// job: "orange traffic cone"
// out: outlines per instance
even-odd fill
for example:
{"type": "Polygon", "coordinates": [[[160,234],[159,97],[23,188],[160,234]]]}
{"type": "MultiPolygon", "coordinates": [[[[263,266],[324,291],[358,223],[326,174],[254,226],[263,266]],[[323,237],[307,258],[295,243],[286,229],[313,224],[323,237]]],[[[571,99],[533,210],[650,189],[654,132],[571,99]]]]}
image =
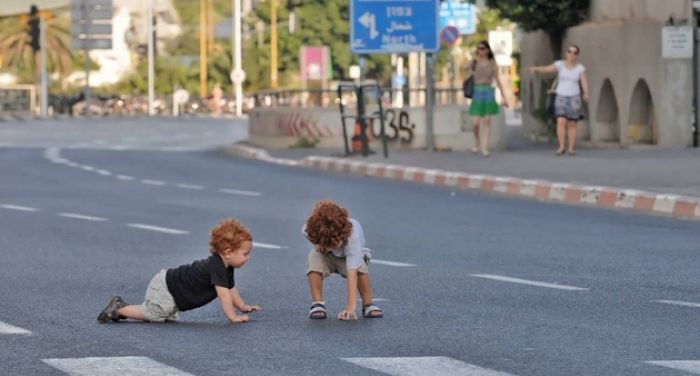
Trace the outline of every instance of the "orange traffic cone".
{"type": "Polygon", "coordinates": [[[362,143],[361,132],[360,123],[356,122],[354,126],[354,130],[353,135],[351,139],[352,145],[352,152],[357,153],[361,152],[362,148],[362,143]]]}

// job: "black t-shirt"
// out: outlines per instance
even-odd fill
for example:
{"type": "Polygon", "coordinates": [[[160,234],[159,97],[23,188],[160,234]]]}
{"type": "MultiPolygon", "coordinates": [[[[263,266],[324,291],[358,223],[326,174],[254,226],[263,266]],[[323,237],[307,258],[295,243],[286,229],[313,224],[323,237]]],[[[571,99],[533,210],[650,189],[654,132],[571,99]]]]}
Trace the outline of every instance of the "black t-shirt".
{"type": "Polygon", "coordinates": [[[190,264],[167,270],[166,275],[166,281],[169,291],[173,297],[177,306],[180,311],[185,311],[201,307],[207,304],[217,297],[215,286],[220,286],[229,289],[235,287],[234,276],[234,268],[225,266],[222,259],[219,255],[212,255],[206,259],[198,260],[190,264]]]}

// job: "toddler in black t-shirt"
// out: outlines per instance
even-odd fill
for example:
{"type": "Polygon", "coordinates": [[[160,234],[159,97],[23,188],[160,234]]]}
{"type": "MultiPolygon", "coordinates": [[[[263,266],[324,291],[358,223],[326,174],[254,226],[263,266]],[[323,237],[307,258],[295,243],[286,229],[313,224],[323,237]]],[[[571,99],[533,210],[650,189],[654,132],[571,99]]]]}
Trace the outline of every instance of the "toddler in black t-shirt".
{"type": "Polygon", "coordinates": [[[207,258],[171,269],[164,269],[154,276],[148,286],[142,305],[129,305],[119,296],[113,297],[108,305],[98,316],[98,322],[105,323],[129,318],[153,322],[175,321],[181,312],[201,307],[218,297],[225,316],[232,322],[247,322],[249,317],[245,314],[237,315],[233,307],[244,313],[258,312],[262,309],[256,305],[247,305],[240,296],[235,286],[234,275],[234,268],[241,268],[251,258],[252,237],[249,231],[235,219],[226,219],[212,229],[209,243],[211,255],[207,258]]]}

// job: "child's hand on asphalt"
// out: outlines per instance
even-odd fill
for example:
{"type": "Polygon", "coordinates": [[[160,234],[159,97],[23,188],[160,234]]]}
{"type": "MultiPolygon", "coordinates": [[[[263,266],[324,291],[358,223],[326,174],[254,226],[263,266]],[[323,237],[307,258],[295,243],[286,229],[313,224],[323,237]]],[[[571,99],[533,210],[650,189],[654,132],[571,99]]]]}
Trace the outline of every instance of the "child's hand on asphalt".
{"type": "Polygon", "coordinates": [[[247,322],[249,319],[248,315],[237,315],[239,316],[235,316],[231,321],[231,322],[236,323],[240,323],[247,322]]]}
{"type": "Polygon", "coordinates": [[[262,308],[260,306],[256,305],[245,305],[241,311],[245,313],[256,312],[261,312],[262,310],[262,308]]]}
{"type": "Polygon", "coordinates": [[[350,309],[346,307],[345,309],[344,309],[338,314],[337,319],[342,320],[356,320],[358,319],[354,309],[350,309]]]}

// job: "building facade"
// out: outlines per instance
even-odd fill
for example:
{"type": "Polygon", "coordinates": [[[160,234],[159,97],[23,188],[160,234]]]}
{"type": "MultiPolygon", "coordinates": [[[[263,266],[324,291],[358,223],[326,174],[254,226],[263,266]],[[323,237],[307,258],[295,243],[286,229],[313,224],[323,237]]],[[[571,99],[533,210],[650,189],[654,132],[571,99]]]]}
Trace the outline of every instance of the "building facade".
{"type": "MultiPolygon", "coordinates": [[[[692,2],[687,0],[592,0],[588,20],[580,25],[570,28],[565,35],[562,51],[573,43],[581,48],[580,61],[586,66],[590,92],[586,119],[579,124],[578,138],[596,144],[618,144],[622,146],[645,144],[663,147],[687,147],[693,144],[694,101],[693,96],[693,58],[663,58],[662,53],[662,29],[670,24],[691,26],[693,14],[692,2]]],[[[541,128],[541,122],[536,115],[549,88],[543,84],[545,77],[523,73],[522,88],[523,117],[525,129],[534,134],[541,128]]],[[[542,32],[525,34],[522,43],[522,66],[547,65],[554,61],[548,36],[542,32]]]]}

